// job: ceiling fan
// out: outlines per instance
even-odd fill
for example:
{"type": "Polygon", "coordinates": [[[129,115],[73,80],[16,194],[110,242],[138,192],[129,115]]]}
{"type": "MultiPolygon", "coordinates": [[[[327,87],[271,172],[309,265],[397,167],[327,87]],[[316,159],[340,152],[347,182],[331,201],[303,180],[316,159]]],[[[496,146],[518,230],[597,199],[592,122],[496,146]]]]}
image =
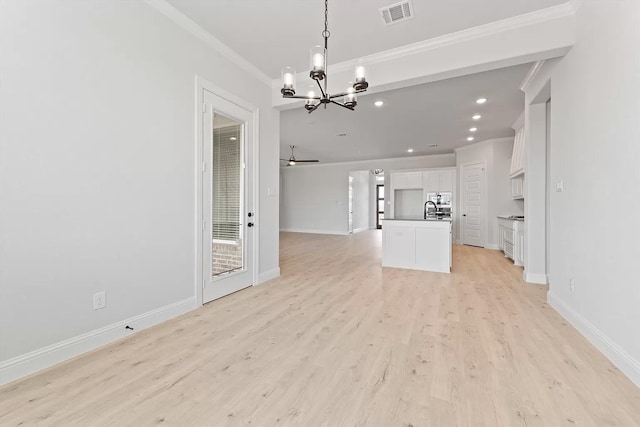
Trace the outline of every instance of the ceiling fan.
{"type": "Polygon", "coordinates": [[[289,159],[280,159],[281,161],[285,161],[287,162],[286,166],[292,166],[296,164],[297,163],[315,163],[320,161],[318,160],[300,160],[296,159],[294,155],[294,151],[295,145],[290,145],[291,151],[291,155],[289,159]]]}

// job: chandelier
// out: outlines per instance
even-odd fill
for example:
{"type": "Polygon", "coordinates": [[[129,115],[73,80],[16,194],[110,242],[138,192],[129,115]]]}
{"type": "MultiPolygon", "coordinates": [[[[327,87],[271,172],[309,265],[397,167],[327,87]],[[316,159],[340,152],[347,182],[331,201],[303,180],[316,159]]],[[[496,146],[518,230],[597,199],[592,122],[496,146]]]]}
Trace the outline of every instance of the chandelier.
{"type": "Polygon", "coordinates": [[[313,47],[310,51],[310,59],[311,65],[310,78],[316,81],[320,91],[319,97],[314,91],[311,91],[305,96],[296,95],[295,88],[296,71],[290,67],[283,68],[281,73],[283,82],[283,86],[281,92],[284,98],[306,99],[305,107],[309,113],[315,111],[322,104],[326,110],[327,104],[332,103],[353,111],[357,103],[357,98],[356,94],[366,91],[368,87],[366,79],[366,71],[365,67],[359,64],[355,66],[355,80],[352,86],[345,92],[330,95],[327,89],[328,79],[327,71],[328,41],[330,34],[328,27],[328,0],[325,0],[325,11],[324,30],[321,35],[324,39],[324,47],[320,46],[313,47]],[[343,98],[341,102],[337,101],[338,98],[343,98]]]}

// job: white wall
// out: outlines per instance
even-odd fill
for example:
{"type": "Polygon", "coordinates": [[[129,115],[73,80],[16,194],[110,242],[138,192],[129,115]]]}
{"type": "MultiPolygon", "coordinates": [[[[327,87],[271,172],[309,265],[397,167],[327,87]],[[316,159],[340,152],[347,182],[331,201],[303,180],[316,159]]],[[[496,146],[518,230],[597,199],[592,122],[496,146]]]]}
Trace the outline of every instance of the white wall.
{"type": "Polygon", "coordinates": [[[353,231],[361,231],[369,228],[370,200],[370,179],[371,173],[367,170],[350,172],[354,179],[353,182],[353,231]]]}
{"type": "Polygon", "coordinates": [[[0,258],[0,361],[7,361],[46,346],[185,300],[195,304],[195,181],[195,75],[199,75],[260,108],[260,186],[259,193],[260,273],[278,268],[278,197],[266,197],[266,189],[278,187],[278,112],[271,107],[270,87],[236,66],[142,1],[55,0],[45,1],[3,0],[0,4],[0,201],[0,258]],[[92,310],[92,293],[106,290],[106,309],[92,310]]]}
{"type": "Polygon", "coordinates": [[[280,230],[341,234],[347,233],[348,225],[348,176],[350,171],[359,170],[383,169],[389,170],[417,169],[435,167],[449,167],[455,165],[455,156],[451,155],[440,155],[339,163],[284,167],[280,169],[282,178],[282,207],[280,213],[280,230]]]}
{"type": "Polygon", "coordinates": [[[486,215],[485,248],[497,249],[498,236],[497,221],[497,215],[523,215],[523,202],[513,200],[511,194],[511,185],[509,174],[514,138],[502,138],[483,141],[460,148],[456,150],[457,176],[458,189],[457,194],[459,209],[454,213],[458,227],[459,243],[462,243],[462,213],[464,207],[462,202],[463,190],[463,166],[474,163],[484,162],[486,166],[485,176],[486,182],[486,215]]]}
{"type": "MultiPolygon", "coordinates": [[[[640,289],[637,270],[640,233],[638,185],[640,181],[640,55],[640,1],[598,1],[584,0],[577,14],[577,43],[568,55],[558,63],[551,73],[551,236],[551,260],[549,302],[607,355],[627,375],[640,387],[640,289]],[[555,192],[555,182],[564,181],[564,192],[555,192]],[[608,207],[615,207],[612,216],[602,212],[608,207]],[[569,284],[572,277],[575,281],[575,292],[571,292],[569,284]]],[[[528,99],[536,95],[527,92],[528,99]]]]}

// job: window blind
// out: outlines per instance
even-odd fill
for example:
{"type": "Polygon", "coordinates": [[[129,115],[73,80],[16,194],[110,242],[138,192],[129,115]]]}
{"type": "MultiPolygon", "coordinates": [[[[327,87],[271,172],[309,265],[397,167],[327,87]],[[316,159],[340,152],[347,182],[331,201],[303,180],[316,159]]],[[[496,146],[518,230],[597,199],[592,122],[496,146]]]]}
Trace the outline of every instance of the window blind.
{"type": "Polygon", "coordinates": [[[240,236],[242,169],[241,158],[242,124],[213,129],[212,171],[212,238],[216,240],[238,241],[240,236]]]}

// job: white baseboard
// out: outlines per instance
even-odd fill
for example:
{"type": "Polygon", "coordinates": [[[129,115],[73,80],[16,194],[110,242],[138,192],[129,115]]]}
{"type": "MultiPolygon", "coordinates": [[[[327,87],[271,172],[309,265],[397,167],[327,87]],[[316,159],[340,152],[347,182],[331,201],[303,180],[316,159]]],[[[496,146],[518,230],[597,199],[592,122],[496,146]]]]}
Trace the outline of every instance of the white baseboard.
{"type": "Polygon", "coordinates": [[[485,249],[495,250],[499,250],[499,246],[496,244],[487,244],[485,247],[485,249]]]}
{"type": "Polygon", "coordinates": [[[326,230],[304,229],[280,228],[280,231],[283,232],[307,233],[315,234],[319,234],[342,235],[348,235],[349,233],[345,231],[345,232],[333,230],[326,230]]]}
{"type": "Polygon", "coordinates": [[[546,274],[542,274],[528,273],[525,269],[523,276],[524,281],[528,283],[546,285],[547,283],[547,278],[546,274]]]}
{"type": "Polygon", "coordinates": [[[369,229],[367,228],[358,228],[353,230],[353,234],[358,233],[369,229]]]}
{"type": "Polygon", "coordinates": [[[0,385],[8,383],[85,353],[147,328],[183,314],[196,308],[195,296],[174,303],[92,331],[36,350],[5,361],[0,362],[0,385]],[[134,332],[125,328],[127,325],[134,328],[134,332]]]}
{"type": "Polygon", "coordinates": [[[585,337],[590,342],[602,353],[624,374],[637,386],[640,387],[640,361],[635,359],[610,339],[601,331],[573,309],[558,297],[551,292],[547,292],[547,302],[553,308],[585,337]]]}
{"type": "Polygon", "coordinates": [[[258,280],[258,284],[261,284],[272,279],[280,276],[280,267],[273,269],[259,274],[258,280]]]}

